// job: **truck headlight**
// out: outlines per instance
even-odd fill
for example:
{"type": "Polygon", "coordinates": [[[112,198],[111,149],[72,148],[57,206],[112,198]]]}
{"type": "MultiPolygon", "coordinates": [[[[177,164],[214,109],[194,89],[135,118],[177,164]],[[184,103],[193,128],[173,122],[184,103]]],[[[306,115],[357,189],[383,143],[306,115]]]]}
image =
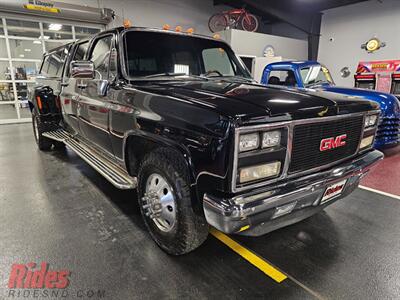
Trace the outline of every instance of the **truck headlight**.
{"type": "Polygon", "coordinates": [[[252,134],[248,134],[240,135],[239,142],[239,151],[242,152],[253,150],[259,148],[260,141],[259,134],[257,133],[250,133],[252,134]]]}
{"type": "Polygon", "coordinates": [[[260,165],[249,167],[244,168],[240,170],[239,179],[240,183],[244,183],[252,181],[271,177],[275,177],[279,175],[281,167],[281,163],[280,161],[276,161],[274,162],[260,165]]]}
{"type": "Polygon", "coordinates": [[[274,131],[264,132],[262,136],[262,148],[267,148],[274,147],[279,145],[281,140],[281,131],[277,130],[274,131]]]}
{"type": "Polygon", "coordinates": [[[378,117],[375,113],[374,115],[367,115],[365,118],[365,126],[363,127],[367,128],[375,126],[377,122],[378,117]]]}

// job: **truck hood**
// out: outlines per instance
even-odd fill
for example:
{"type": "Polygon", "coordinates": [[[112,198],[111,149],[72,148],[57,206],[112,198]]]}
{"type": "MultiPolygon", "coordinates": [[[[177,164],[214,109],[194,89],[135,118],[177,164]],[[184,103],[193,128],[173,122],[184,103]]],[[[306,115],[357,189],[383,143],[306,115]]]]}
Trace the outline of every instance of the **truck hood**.
{"type": "Polygon", "coordinates": [[[333,86],[324,86],[320,88],[325,91],[347,95],[353,97],[357,97],[361,99],[374,101],[380,105],[380,107],[388,113],[396,114],[400,114],[400,106],[399,101],[394,95],[386,93],[365,89],[349,88],[333,86]]]}
{"type": "Polygon", "coordinates": [[[360,100],[350,96],[318,90],[303,90],[269,86],[248,83],[234,82],[222,80],[198,81],[199,80],[187,81],[180,81],[168,81],[153,83],[141,86],[140,89],[150,92],[186,100],[191,102],[196,105],[200,105],[208,107],[215,110],[224,115],[241,118],[242,120],[266,117],[279,117],[283,120],[311,118],[379,109],[377,105],[372,102],[360,100]]]}

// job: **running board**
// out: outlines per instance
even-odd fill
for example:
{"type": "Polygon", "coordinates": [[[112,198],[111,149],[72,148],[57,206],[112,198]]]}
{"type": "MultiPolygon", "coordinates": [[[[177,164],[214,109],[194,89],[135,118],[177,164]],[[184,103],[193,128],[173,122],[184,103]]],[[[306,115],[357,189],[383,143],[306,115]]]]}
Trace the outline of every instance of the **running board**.
{"type": "Polygon", "coordinates": [[[120,189],[132,189],[136,188],[137,184],[137,180],[129,175],[126,171],[91,147],[84,142],[78,141],[69,134],[69,133],[62,129],[59,129],[55,131],[44,132],[42,135],[48,138],[64,143],[91,166],[102,175],[111,183],[116,187],[120,189]]]}

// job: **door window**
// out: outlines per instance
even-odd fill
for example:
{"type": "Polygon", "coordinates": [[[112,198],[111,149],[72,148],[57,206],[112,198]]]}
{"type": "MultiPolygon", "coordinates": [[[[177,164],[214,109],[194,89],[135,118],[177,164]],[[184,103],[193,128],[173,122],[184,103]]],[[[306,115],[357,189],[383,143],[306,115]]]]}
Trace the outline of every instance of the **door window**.
{"type": "Polygon", "coordinates": [[[272,70],[269,75],[268,84],[275,85],[279,85],[292,87],[297,86],[297,84],[294,72],[291,70],[272,70]]]}
{"type": "Polygon", "coordinates": [[[111,49],[113,38],[112,34],[101,38],[95,41],[89,60],[93,62],[94,66],[96,79],[108,79],[109,63],[111,49]]]}
{"type": "Polygon", "coordinates": [[[66,57],[68,53],[68,47],[64,47],[60,49],[49,54],[45,56],[40,72],[40,74],[45,76],[48,77],[61,77],[63,67],[66,57]]]}
{"type": "MultiPolygon", "coordinates": [[[[74,53],[72,58],[71,61],[79,61],[83,60],[86,54],[88,48],[89,42],[90,41],[85,41],[87,42],[80,43],[75,49],[75,53],[74,53]]],[[[70,73],[70,65],[69,63],[66,67],[66,71],[64,72],[65,76],[64,74],[65,77],[69,77],[70,73]]]]}
{"type": "Polygon", "coordinates": [[[77,48],[75,53],[74,56],[73,61],[76,61],[83,60],[87,51],[87,50],[89,43],[87,40],[86,42],[79,44],[78,48],[77,48]]]}

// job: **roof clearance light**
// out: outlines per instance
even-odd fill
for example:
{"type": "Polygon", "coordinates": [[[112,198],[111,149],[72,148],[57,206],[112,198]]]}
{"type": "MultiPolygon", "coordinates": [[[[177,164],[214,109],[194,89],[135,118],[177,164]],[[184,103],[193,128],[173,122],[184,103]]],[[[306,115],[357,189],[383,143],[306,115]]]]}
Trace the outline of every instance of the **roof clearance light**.
{"type": "Polygon", "coordinates": [[[220,35],[218,34],[214,34],[213,37],[214,39],[219,40],[220,39],[220,35]]]}
{"type": "Polygon", "coordinates": [[[169,24],[164,24],[163,26],[163,30],[170,30],[170,28],[171,28],[169,24]]]}
{"type": "Polygon", "coordinates": [[[49,30],[54,31],[58,31],[62,29],[62,24],[58,24],[52,23],[54,24],[50,24],[48,27],[49,30]]]}
{"type": "Polygon", "coordinates": [[[189,34],[193,34],[194,32],[194,28],[188,28],[186,32],[189,34]]]}
{"type": "Polygon", "coordinates": [[[132,23],[129,19],[125,19],[123,22],[123,26],[124,28],[128,28],[132,27],[132,23]]]}
{"type": "Polygon", "coordinates": [[[178,32],[182,32],[182,26],[178,26],[180,25],[176,26],[175,31],[178,32]]]}

